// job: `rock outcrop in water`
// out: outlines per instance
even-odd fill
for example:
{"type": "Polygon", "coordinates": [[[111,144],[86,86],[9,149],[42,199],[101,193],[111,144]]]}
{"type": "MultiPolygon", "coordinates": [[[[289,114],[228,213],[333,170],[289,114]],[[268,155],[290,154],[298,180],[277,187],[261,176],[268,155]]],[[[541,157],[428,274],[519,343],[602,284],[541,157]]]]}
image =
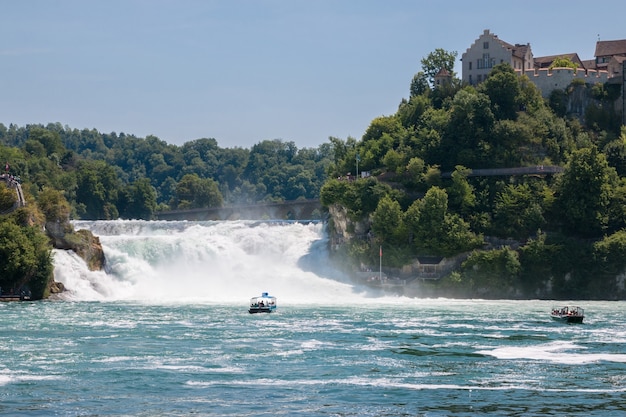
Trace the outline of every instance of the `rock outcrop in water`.
{"type": "Polygon", "coordinates": [[[99,238],[87,230],[81,230],[75,231],[69,222],[54,221],[56,222],[46,222],[45,229],[48,236],[56,249],[68,250],[72,250],[83,259],[84,259],[89,269],[93,271],[103,269],[105,265],[105,256],[99,238]]]}

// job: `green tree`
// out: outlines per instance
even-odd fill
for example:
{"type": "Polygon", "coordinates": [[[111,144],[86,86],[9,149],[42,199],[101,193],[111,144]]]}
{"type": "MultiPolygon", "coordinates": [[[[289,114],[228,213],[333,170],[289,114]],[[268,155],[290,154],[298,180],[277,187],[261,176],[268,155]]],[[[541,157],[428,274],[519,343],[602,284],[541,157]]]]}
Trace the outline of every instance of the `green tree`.
{"type": "Polygon", "coordinates": [[[344,195],[348,192],[350,185],[347,181],[343,181],[338,179],[330,179],[324,184],[320,193],[320,199],[323,206],[329,207],[334,204],[341,203],[344,195]]]}
{"type": "Polygon", "coordinates": [[[519,256],[521,267],[520,275],[522,286],[526,289],[528,293],[534,295],[537,288],[543,281],[547,281],[554,273],[554,259],[562,259],[561,252],[562,248],[557,244],[547,243],[547,235],[543,232],[539,232],[536,237],[530,238],[519,250],[519,256]]]}
{"type": "Polygon", "coordinates": [[[626,261],[626,230],[620,230],[594,243],[594,259],[608,269],[608,273],[615,275],[622,273],[624,269],[626,261]]]}
{"type": "Polygon", "coordinates": [[[475,290],[482,294],[488,294],[491,296],[503,297],[507,296],[519,274],[521,269],[521,265],[518,253],[510,248],[505,246],[505,248],[488,251],[474,251],[462,265],[463,276],[471,280],[475,290]]]}
{"type": "Polygon", "coordinates": [[[38,141],[30,139],[25,142],[24,147],[25,152],[34,157],[42,158],[46,156],[46,149],[44,145],[38,141]]]}
{"type": "Polygon", "coordinates": [[[400,246],[406,244],[406,233],[403,219],[404,215],[399,203],[388,196],[385,196],[380,199],[376,208],[372,215],[372,230],[378,242],[393,246],[400,246]]]}
{"type": "Polygon", "coordinates": [[[545,106],[536,111],[531,117],[524,117],[520,116],[521,121],[531,129],[533,140],[532,147],[536,143],[541,144],[534,149],[539,153],[543,153],[555,164],[565,164],[568,155],[576,149],[576,143],[573,136],[572,131],[564,119],[557,117],[557,116],[545,106]]]}
{"type": "Polygon", "coordinates": [[[320,197],[322,203],[325,207],[329,207],[334,204],[339,204],[348,209],[348,213],[351,219],[357,220],[369,215],[376,209],[381,198],[392,193],[391,188],[387,185],[381,183],[375,178],[371,177],[350,182],[336,179],[332,179],[325,183],[321,190],[320,197]]]}
{"type": "Polygon", "coordinates": [[[11,188],[4,185],[5,183],[4,181],[0,181],[0,214],[7,213],[12,210],[13,206],[17,201],[17,195],[15,190],[11,188]]]}
{"type": "Polygon", "coordinates": [[[617,183],[617,176],[614,169],[609,166],[604,155],[598,152],[597,147],[579,149],[572,154],[563,174],[559,177],[555,190],[556,199],[557,215],[568,233],[584,237],[601,237],[608,224],[608,210],[613,186],[617,183]]]}
{"type": "Polygon", "coordinates": [[[62,142],[60,135],[56,132],[40,127],[36,126],[31,128],[29,134],[29,140],[33,140],[38,142],[44,147],[45,151],[45,156],[49,156],[53,154],[61,155],[65,153],[65,148],[62,142]]]}
{"type": "Polygon", "coordinates": [[[425,72],[421,71],[416,73],[413,78],[411,82],[410,89],[410,98],[422,95],[430,90],[429,79],[425,72]]]}
{"type": "Polygon", "coordinates": [[[120,194],[120,201],[118,204],[120,211],[121,217],[129,219],[140,219],[151,220],[154,216],[157,206],[157,196],[155,188],[151,185],[149,179],[145,178],[140,178],[132,184],[125,187],[120,194]]]}
{"type": "Polygon", "coordinates": [[[400,106],[397,113],[402,125],[406,128],[419,125],[421,121],[422,116],[430,106],[430,102],[427,97],[420,95],[410,97],[409,102],[403,101],[400,106]]]}
{"type": "Polygon", "coordinates": [[[61,191],[52,188],[46,187],[39,194],[37,198],[37,203],[39,208],[43,213],[47,222],[68,222],[70,218],[71,207],[61,191]]]}
{"type": "Polygon", "coordinates": [[[448,196],[445,190],[435,187],[431,187],[422,200],[414,202],[407,211],[406,222],[409,227],[409,231],[413,236],[413,241],[418,251],[436,255],[449,256],[475,248],[482,243],[482,239],[474,234],[470,229],[469,224],[463,220],[457,215],[448,211],[448,196]]]}
{"type": "Polygon", "coordinates": [[[610,142],[604,147],[603,152],[606,156],[609,165],[615,168],[619,176],[622,177],[626,177],[626,126],[621,127],[621,133],[620,137],[610,142]]]}
{"type": "Polygon", "coordinates": [[[426,166],[424,160],[417,157],[412,157],[409,161],[406,167],[406,172],[408,176],[408,181],[410,186],[418,187],[424,183],[426,166]]]}
{"type": "Polygon", "coordinates": [[[424,175],[424,179],[427,186],[439,186],[441,183],[441,171],[439,165],[432,165],[428,166],[424,175]]]}
{"type": "Polygon", "coordinates": [[[114,168],[102,161],[94,160],[89,161],[84,161],[80,163],[76,174],[77,178],[76,202],[84,207],[84,212],[81,216],[86,219],[114,219],[118,217],[118,211],[115,205],[118,199],[118,195],[120,187],[120,182],[114,168]]]}
{"type": "Polygon", "coordinates": [[[626,178],[620,178],[617,185],[613,186],[611,192],[611,197],[608,209],[608,215],[609,221],[608,221],[606,233],[613,233],[623,229],[626,227],[626,178]]]}
{"type": "Polygon", "coordinates": [[[404,167],[403,154],[393,149],[389,149],[383,158],[382,163],[388,168],[389,172],[393,172],[402,173],[404,167]]]}
{"type": "Polygon", "coordinates": [[[497,193],[495,201],[495,206],[493,210],[493,224],[496,235],[504,237],[510,237],[522,239],[534,233],[546,225],[542,204],[533,193],[530,187],[526,184],[514,185],[516,184],[507,184],[502,190],[497,193]]]}
{"type": "Polygon", "coordinates": [[[509,63],[503,63],[495,66],[491,71],[488,78],[479,87],[479,91],[483,92],[489,97],[494,115],[497,120],[508,119],[515,120],[519,107],[520,95],[521,91],[520,87],[519,78],[509,63]]]}
{"type": "Polygon", "coordinates": [[[495,122],[494,116],[491,107],[489,97],[469,87],[458,92],[454,98],[450,112],[450,118],[441,141],[441,148],[440,161],[443,169],[451,169],[456,165],[462,165],[473,168],[479,168],[491,163],[488,159],[489,152],[488,139],[495,122]]]}
{"type": "Polygon", "coordinates": [[[423,199],[419,202],[419,213],[417,227],[414,231],[415,242],[418,248],[422,248],[435,254],[440,254],[444,249],[442,238],[445,228],[446,217],[448,214],[448,197],[446,191],[436,187],[431,187],[428,191],[423,199]]]}
{"type": "Polygon", "coordinates": [[[520,88],[519,103],[521,109],[529,114],[533,114],[540,109],[545,108],[544,100],[541,91],[530,79],[527,75],[523,75],[518,78],[520,88]]]}
{"type": "Polygon", "coordinates": [[[455,73],[453,70],[455,61],[458,54],[456,51],[447,51],[438,47],[421,60],[422,69],[430,85],[434,85],[434,77],[443,67],[451,74],[454,79],[455,73]]]}
{"type": "Polygon", "coordinates": [[[178,202],[177,207],[181,209],[212,207],[221,207],[223,203],[223,198],[215,182],[211,179],[203,179],[195,174],[187,174],[178,182],[176,190],[176,194],[178,202]]]}
{"type": "Polygon", "coordinates": [[[568,98],[567,94],[564,90],[560,89],[555,89],[550,92],[549,96],[548,101],[550,108],[554,111],[557,116],[561,117],[565,117],[567,113],[568,98]]]}
{"type": "Polygon", "coordinates": [[[454,97],[464,86],[462,81],[457,78],[453,78],[448,82],[440,84],[430,92],[429,97],[431,101],[432,106],[437,109],[447,109],[449,108],[454,97]]]}
{"type": "Polygon", "coordinates": [[[555,58],[551,64],[548,68],[550,69],[557,68],[569,68],[576,69],[578,68],[578,64],[573,62],[569,57],[564,56],[560,56],[556,58],[555,58]]]}
{"type": "Polygon", "coordinates": [[[40,299],[45,295],[49,281],[52,279],[52,266],[50,246],[48,240],[39,229],[33,226],[21,227],[15,224],[10,219],[0,220],[0,287],[4,293],[12,291],[15,293],[22,289],[31,289],[33,299],[40,299]]]}
{"type": "Polygon", "coordinates": [[[404,136],[406,132],[399,118],[395,115],[391,116],[381,116],[374,119],[370,124],[363,135],[362,142],[365,144],[370,141],[378,140],[385,134],[387,134],[393,138],[396,139],[404,136]]]}
{"type": "Polygon", "coordinates": [[[452,184],[447,190],[451,207],[465,215],[469,214],[476,204],[476,197],[474,194],[474,188],[469,183],[467,179],[473,170],[459,165],[457,165],[451,175],[452,180],[452,184]]]}
{"type": "Polygon", "coordinates": [[[495,123],[491,134],[488,138],[491,152],[492,167],[517,167],[527,165],[535,162],[540,145],[535,137],[534,133],[524,117],[522,117],[518,120],[500,120],[495,123]]]}

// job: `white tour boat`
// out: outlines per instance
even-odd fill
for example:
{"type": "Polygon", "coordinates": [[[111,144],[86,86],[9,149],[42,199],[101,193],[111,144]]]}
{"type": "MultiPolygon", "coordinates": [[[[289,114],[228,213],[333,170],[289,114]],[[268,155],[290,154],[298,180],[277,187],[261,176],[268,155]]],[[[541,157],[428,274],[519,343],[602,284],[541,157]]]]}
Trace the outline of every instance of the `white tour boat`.
{"type": "Polygon", "coordinates": [[[250,302],[249,313],[270,313],[276,311],[276,297],[270,296],[267,292],[263,292],[261,296],[251,298],[250,302]]]}

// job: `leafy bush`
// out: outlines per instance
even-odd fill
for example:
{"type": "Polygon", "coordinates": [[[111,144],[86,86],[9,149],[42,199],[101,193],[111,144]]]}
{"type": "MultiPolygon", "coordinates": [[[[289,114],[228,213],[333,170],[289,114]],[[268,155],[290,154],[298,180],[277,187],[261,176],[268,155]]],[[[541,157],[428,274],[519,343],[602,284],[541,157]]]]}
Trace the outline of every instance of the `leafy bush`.
{"type": "Polygon", "coordinates": [[[15,293],[22,289],[30,289],[33,299],[43,298],[52,279],[53,268],[51,258],[51,248],[48,239],[38,227],[32,226],[20,226],[14,223],[11,216],[0,220],[0,286],[3,292],[11,291],[15,293]]]}
{"type": "Polygon", "coordinates": [[[491,251],[477,251],[472,253],[462,265],[464,279],[471,279],[475,290],[485,290],[494,291],[499,294],[505,294],[518,277],[521,269],[521,264],[519,258],[518,253],[506,246],[505,248],[491,251]]]}

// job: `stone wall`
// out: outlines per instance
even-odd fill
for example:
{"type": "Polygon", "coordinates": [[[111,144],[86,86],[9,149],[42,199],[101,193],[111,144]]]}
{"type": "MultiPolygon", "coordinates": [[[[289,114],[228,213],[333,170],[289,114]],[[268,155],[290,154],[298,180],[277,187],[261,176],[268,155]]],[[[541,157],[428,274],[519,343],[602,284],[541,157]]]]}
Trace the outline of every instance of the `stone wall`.
{"type": "Polygon", "coordinates": [[[555,68],[551,69],[543,68],[545,69],[528,70],[523,73],[541,90],[543,98],[548,98],[552,91],[557,89],[564,90],[576,79],[581,80],[586,84],[606,83],[609,79],[607,71],[601,71],[566,68],[555,68]]]}

